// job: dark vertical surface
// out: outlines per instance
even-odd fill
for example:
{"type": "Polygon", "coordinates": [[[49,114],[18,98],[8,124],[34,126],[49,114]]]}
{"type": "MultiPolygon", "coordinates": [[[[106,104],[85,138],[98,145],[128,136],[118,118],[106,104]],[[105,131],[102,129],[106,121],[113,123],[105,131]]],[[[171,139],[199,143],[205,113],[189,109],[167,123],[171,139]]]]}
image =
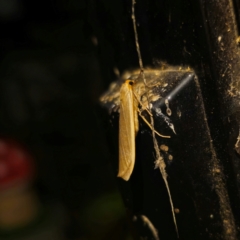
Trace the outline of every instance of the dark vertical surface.
{"type": "Polygon", "coordinates": [[[221,4],[217,4],[211,1],[203,1],[202,7],[203,15],[208,20],[206,23],[206,32],[208,35],[209,45],[211,56],[211,61],[213,65],[212,70],[215,77],[215,83],[218,90],[218,98],[221,115],[220,113],[220,119],[223,125],[222,129],[223,133],[221,141],[217,140],[215,141],[224,148],[225,159],[222,159],[226,170],[226,177],[228,181],[229,191],[230,197],[234,211],[235,218],[239,226],[239,223],[239,183],[239,163],[238,144],[237,140],[239,133],[239,51],[238,35],[239,21],[239,15],[238,2],[226,1],[221,2],[221,4]],[[214,17],[212,17],[212,12],[214,9],[214,17]]]}
{"type": "MultiPolygon", "coordinates": [[[[181,66],[189,66],[193,68],[198,78],[191,87],[184,89],[176,104],[183,107],[182,118],[178,124],[177,137],[179,142],[173,142],[173,150],[181,160],[176,160],[172,165],[167,167],[170,185],[173,190],[173,199],[185,210],[177,216],[180,230],[180,239],[224,239],[239,239],[239,144],[238,140],[239,132],[239,43],[238,35],[239,21],[239,1],[149,1],[139,0],[136,4],[136,17],[138,25],[139,41],[142,52],[144,65],[158,68],[160,62],[161,67],[165,63],[181,66]],[[180,190],[175,193],[176,189],[180,190]]],[[[136,163],[136,173],[133,173],[132,183],[124,183],[128,191],[130,184],[133,197],[131,205],[125,200],[126,206],[133,210],[133,214],[142,214],[148,212],[156,225],[161,222],[158,227],[160,239],[174,239],[174,230],[171,223],[170,212],[161,217],[154,213],[155,205],[151,205],[156,197],[151,195],[155,190],[151,188],[157,181],[150,182],[143,172],[145,168],[136,163]],[[139,180],[134,180],[137,175],[139,180]],[[147,199],[152,199],[147,204],[147,199]],[[147,205],[147,210],[143,208],[147,205]]],[[[120,10],[121,16],[110,9],[105,14],[111,16],[113,21],[104,24],[113,28],[120,24],[121,29],[125,29],[125,35],[118,38],[108,35],[107,39],[112,46],[121,46],[121,48],[113,48],[112,54],[115,58],[114,64],[121,70],[130,69],[138,64],[134,43],[134,38],[132,30],[128,25],[132,25],[130,17],[131,13],[131,5],[130,1],[123,1],[120,10]],[[127,8],[128,16],[121,10],[127,8]]],[[[145,146],[150,148],[151,140],[141,132],[136,141],[140,145],[138,161],[146,163],[146,158],[150,158],[152,150],[147,153],[143,150],[145,146]]],[[[103,1],[95,5],[97,13],[99,6],[104,7],[103,1]]],[[[163,201],[164,196],[157,198],[159,202],[163,201]]],[[[111,61],[108,65],[111,70],[113,65],[111,61]]],[[[167,201],[162,205],[167,207],[167,201]]],[[[161,189],[164,193],[164,185],[161,189]]],[[[105,26],[103,32],[107,31],[105,26]]],[[[159,121],[158,116],[155,121],[159,121]]]]}
{"type": "Polygon", "coordinates": [[[6,136],[23,142],[33,154],[37,167],[37,175],[34,187],[38,191],[44,207],[49,208],[48,203],[56,206],[60,204],[66,213],[61,235],[67,239],[77,239],[85,237],[89,239],[104,238],[114,225],[120,226],[118,232],[124,224],[124,219],[122,215],[122,206],[109,165],[107,149],[102,129],[97,114],[96,106],[102,89],[101,70],[98,63],[96,41],[93,40],[93,31],[88,21],[87,1],[72,0],[68,1],[56,0],[45,1],[13,0],[2,0],[0,4],[0,61],[0,136],[6,136]],[[107,216],[103,225],[102,215],[107,216]]]}

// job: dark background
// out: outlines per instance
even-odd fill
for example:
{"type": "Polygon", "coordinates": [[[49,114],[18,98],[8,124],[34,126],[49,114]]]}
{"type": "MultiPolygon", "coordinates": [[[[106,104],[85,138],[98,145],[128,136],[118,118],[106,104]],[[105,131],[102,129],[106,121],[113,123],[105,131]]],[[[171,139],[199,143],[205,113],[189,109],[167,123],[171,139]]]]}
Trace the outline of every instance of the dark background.
{"type": "Polygon", "coordinates": [[[37,174],[34,186],[44,206],[60,204],[65,213],[63,229],[59,229],[67,239],[107,239],[115,239],[115,237],[107,237],[115,227],[120,226],[120,230],[113,231],[117,235],[116,239],[123,239],[115,232],[122,232],[121,226],[125,227],[124,211],[120,196],[116,188],[114,174],[111,170],[108,151],[105,138],[98,111],[98,100],[101,93],[105,90],[109,82],[115,79],[112,65],[107,72],[101,66],[99,58],[99,51],[105,51],[104,58],[111,58],[105,48],[112,48],[108,44],[104,49],[100,49],[96,34],[93,29],[92,22],[97,23],[96,16],[91,16],[94,3],[90,1],[76,0],[67,1],[55,0],[36,1],[18,0],[0,0],[0,48],[1,54],[0,77],[0,134],[17,140],[26,145],[36,160],[37,174]]]}

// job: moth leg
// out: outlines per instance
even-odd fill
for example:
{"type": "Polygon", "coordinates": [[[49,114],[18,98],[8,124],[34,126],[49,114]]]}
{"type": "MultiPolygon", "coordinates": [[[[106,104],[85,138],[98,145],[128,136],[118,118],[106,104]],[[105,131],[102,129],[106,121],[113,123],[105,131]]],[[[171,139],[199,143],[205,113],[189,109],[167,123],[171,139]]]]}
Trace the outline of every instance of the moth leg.
{"type": "MultiPolygon", "coordinates": [[[[140,105],[142,106],[140,107],[143,107],[142,103],[141,102],[138,98],[136,94],[133,92],[135,97],[140,105]]],[[[150,116],[154,116],[152,114],[148,109],[148,108],[143,109],[145,108],[142,109],[146,110],[150,116]]]]}
{"type": "Polygon", "coordinates": [[[159,136],[165,138],[170,138],[170,136],[166,136],[159,133],[154,129],[153,128],[151,125],[141,113],[141,112],[138,108],[139,115],[145,122],[150,128],[152,130],[159,136]]]}
{"type": "MultiPolygon", "coordinates": [[[[150,128],[152,131],[153,129],[155,133],[159,136],[165,138],[170,138],[170,136],[166,136],[159,133],[154,129],[153,128],[151,125],[141,113],[143,112],[138,109],[139,114],[140,116],[150,128]]],[[[141,106],[143,106],[141,102],[138,98],[134,91],[133,92],[133,93],[138,102],[141,106]]],[[[151,112],[146,108],[143,110],[146,110],[150,116],[153,116],[151,112]]]]}

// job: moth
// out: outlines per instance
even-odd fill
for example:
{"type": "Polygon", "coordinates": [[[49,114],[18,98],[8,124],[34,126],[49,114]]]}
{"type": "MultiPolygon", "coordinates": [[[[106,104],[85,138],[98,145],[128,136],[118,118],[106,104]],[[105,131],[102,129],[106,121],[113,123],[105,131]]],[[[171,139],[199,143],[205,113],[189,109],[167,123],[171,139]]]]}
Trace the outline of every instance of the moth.
{"type": "Polygon", "coordinates": [[[139,128],[138,117],[137,108],[138,110],[138,102],[134,95],[133,91],[134,81],[130,80],[126,80],[122,85],[120,89],[120,106],[119,129],[119,171],[117,176],[120,177],[126,181],[128,181],[132,173],[134,167],[135,161],[135,138],[139,128]]]}
{"type": "MultiPolygon", "coordinates": [[[[120,89],[120,106],[119,129],[119,166],[118,177],[120,177],[126,181],[128,181],[133,171],[135,163],[135,139],[139,129],[138,113],[148,126],[152,129],[151,125],[141,113],[138,107],[139,103],[141,106],[141,102],[139,98],[139,89],[135,87],[135,80],[126,80],[122,85],[120,89]]],[[[162,137],[170,138],[169,136],[165,136],[160,134],[154,130],[156,134],[162,137]]],[[[150,114],[151,114],[147,108],[143,110],[145,110],[150,114]]]]}

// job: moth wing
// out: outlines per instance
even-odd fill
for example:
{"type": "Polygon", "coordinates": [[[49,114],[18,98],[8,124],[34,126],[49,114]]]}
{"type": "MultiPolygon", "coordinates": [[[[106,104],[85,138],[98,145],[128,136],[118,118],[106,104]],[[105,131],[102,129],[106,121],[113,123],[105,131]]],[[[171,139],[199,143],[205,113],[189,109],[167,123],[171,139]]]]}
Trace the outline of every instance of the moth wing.
{"type": "Polygon", "coordinates": [[[135,137],[139,129],[138,114],[138,110],[137,112],[138,108],[138,101],[133,95],[133,104],[134,110],[133,108],[134,114],[134,123],[135,135],[135,137]]]}
{"type": "Polygon", "coordinates": [[[119,129],[119,168],[118,177],[120,177],[127,181],[128,181],[132,173],[134,167],[135,161],[135,143],[136,127],[135,129],[136,113],[137,109],[135,107],[134,102],[134,98],[132,86],[126,81],[122,86],[120,90],[120,106],[119,129]]]}
{"type": "Polygon", "coordinates": [[[138,85],[140,84],[134,84],[133,87],[133,93],[134,97],[133,95],[134,112],[134,123],[135,131],[136,135],[139,129],[138,114],[138,107],[140,100],[140,98],[141,86],[138,85]]]}

